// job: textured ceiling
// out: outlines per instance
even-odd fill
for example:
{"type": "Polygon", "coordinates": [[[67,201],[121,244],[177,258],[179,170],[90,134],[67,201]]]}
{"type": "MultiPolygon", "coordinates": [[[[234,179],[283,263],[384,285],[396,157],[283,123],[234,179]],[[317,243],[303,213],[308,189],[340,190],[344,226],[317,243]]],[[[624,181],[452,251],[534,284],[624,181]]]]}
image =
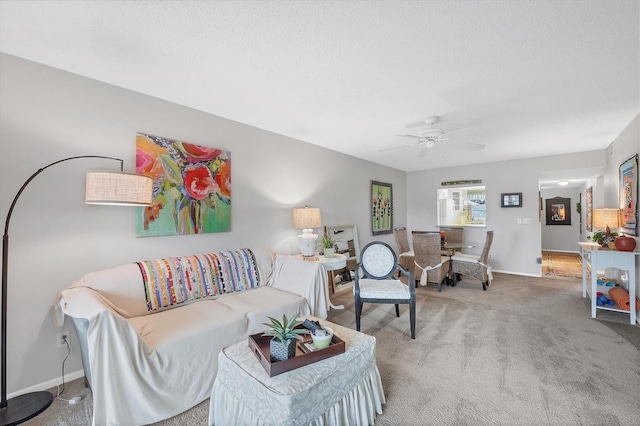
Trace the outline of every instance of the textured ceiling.
{"type": "Polygon", "coordinates": [[[640,84],[639,1],[329,1],[218,1],[1,1],[0,6],[0,51],[82,75],[406,171],[605,149],[639,112],[640,84]],[[432,115],[443,116],[439,127],[447,131],[465,129],[451,135],[450,143],[435,146],[419,158],[420,146],[384,150],[413,143],[412,139],[396,136],[422,130],[404,126],[432,115]],[[459,142],[472,142],[487,145],[481,152],[462,149],[459,142]]]}

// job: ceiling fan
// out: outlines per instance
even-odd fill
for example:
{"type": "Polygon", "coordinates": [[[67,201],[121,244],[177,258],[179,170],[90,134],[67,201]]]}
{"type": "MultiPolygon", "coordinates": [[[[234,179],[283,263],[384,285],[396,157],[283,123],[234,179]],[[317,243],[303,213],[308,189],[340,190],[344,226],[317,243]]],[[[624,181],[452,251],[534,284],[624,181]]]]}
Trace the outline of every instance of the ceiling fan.
{"type": "Polygon", "coordinates": [[[432,148],[437,144],[443,144],[447,143],[465,149],[478,151],[484,148],[485,145],[476,143],[450,140],[448,136],[461,131],[466,130],[466,128],[459,129],[451,132],[446,132],[442,129],[433,127],[435,123],[439,122],[440,116],[431,116],[422,121],[408,124],[407,128],[426,126],[427,127],[416,134],[403,134],[398,136],[415,139],[418,141],[412,144],[389,148],[381,150],[382,151],[418,146],[422,148],[419,157],[425,156],[428,149],[432,148]]]}

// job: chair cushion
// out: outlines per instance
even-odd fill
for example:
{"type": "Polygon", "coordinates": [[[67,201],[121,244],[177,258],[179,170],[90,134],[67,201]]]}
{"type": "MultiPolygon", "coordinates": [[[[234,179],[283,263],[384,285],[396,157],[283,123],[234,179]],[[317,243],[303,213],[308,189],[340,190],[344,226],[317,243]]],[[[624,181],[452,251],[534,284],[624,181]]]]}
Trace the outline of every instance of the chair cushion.
{"type": "Polygon", "coordinates": [[[364,279],[359,279],[360,295],[361,298],[372,299],[405,299],[409,300],[411,298],[408,286],[398,280],[386,280],[364,279]]]}
{"type": "Polygon", "coordinates": [[[479,260],[479,256],[475,255],[466,254],[460,253],[458,253],[451,257],[452,260],[457,261],[474,262],[478,262],[479,260]]]}

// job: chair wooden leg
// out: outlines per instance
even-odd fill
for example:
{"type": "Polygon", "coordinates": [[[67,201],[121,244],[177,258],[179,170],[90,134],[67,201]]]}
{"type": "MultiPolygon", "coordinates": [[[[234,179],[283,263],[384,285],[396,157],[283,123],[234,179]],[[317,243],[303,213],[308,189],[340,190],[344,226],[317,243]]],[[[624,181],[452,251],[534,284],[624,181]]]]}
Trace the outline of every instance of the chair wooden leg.
{"type": "Polygon", "coordinates": [[[485,281],[483,281],[482,284],[483,291],[486,291],[487,289],[487,282],[485,281]]]}
{"type": "Polygon", "coordinates": [[[358,297],[355,301],[355,305],[356,325],[356,330],[360,332],[360,320],[363,302],[362,304],[358,297]]]}
{"type": "Polygon", "coordinates": [[[395,304],[396,316],[398,317],[400,316],[399,309],[399,304],[395,304]]]}

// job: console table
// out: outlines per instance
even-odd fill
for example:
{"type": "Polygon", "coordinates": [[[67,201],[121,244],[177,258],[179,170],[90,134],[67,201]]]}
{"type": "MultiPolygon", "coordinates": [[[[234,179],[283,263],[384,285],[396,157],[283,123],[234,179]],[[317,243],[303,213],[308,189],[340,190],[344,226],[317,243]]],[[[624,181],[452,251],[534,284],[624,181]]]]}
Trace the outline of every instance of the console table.
{"type": "Polygon", "coordinates": [[[588,294],[591,299],[591,312],[592,318],[596,318],[597,309],[626,313],[630,315],[630,324],[636,324],[638,306],[636,306],[636,260],[640,253],[636,251],[628,252],[601,248],[598,244],[593,243],[579,242],[583,263],[583,297],[586,298],[588,294]],[[597,280],[598,276],[598,269],[602,270],[607,267],[614,267],[619,269],[625,271],[628,277],[628,288],[630,299],[630,310],[628,311],[609,306],[598,306],[596,293],[598,292],[597,280]],[[591,271],[591,285],[589,289],[587,281],[588,277],[587,270],[588,265],[590,265],[591,271]]]}

